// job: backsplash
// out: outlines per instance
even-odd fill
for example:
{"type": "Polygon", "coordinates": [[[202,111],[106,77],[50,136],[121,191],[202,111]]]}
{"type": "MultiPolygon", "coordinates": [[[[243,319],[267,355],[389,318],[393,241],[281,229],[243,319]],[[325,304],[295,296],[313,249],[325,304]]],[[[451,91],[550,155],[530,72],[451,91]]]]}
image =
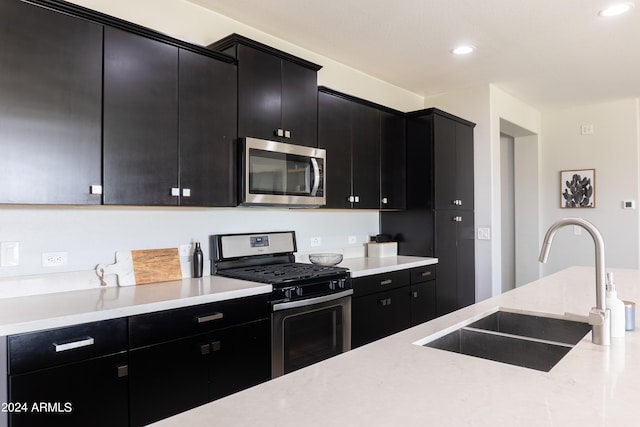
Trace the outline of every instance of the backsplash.
{"type": "Polygon", "coordinates": [[[0,242],[19,242],[19,265],[0,267],[0,286],[9,279],[17,279],[25,276],[93,270],[97,264],[113,264],[116,250],[149,249],[173,247],[198,241],[202,242],[205,264],[208,269],[209,251],[208,236],[216,233],[257,232],[279,230],[295,230],[299,253],[327,251],[335,248],[359,250],[368,241],[368,236],[379,232],[379,215],[377,211],[338,211],[318,209],[216,208],[175,208],[43,206],[5,206],[0,206],[0,242]],[[42,253],[52,253],[67,252],[67,265],[54,267],[42,267],[42,253]],[[311,238],[319,238],[320,245],[311,247],[311,238]]]}

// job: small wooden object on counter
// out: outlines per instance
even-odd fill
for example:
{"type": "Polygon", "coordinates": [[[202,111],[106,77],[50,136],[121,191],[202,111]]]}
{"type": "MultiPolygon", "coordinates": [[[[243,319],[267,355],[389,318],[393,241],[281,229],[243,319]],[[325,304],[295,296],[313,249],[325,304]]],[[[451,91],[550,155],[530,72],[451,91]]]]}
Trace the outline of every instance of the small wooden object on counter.
{"type": "Polygon", "coordinates": [[[116,274],[118,286],[127,286],[169,281],[182,279],[179,252],[177,248],[161,249],[122,251],[116,251],[116,263],[108,266],[100,265],[96,266],[96,272],[101,279],[104,286],[106,283],[103,276],[116,274]]]}

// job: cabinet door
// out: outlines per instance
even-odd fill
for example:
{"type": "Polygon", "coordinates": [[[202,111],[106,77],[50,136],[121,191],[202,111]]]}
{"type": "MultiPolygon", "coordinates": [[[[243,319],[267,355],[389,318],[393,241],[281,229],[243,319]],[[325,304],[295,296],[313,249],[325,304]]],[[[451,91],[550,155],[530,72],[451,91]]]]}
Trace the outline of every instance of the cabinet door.
{"type": "Polygon", "coordinates": [[[457,186],[456,193],[463,204],[457,207],[463,210],[474,210],[474,158],[473,127],[460,123],[456,123],[456,155],[457,159],[456,184],[457,186]]]}
{"type": "Polygon", "coordinates": [[[209,379],[207,375],[207,367],[210,354],[210,341],[208,335],[203,334],[130,351],[130,418],[132,426],[145,425],[208,402],[209,379]]]}
{"type": "Polygon", "coordinates": [[[377,293],[352,299],[352,349],[408,328],[411,324],[410,311],[410,298],[409,287],[407,286],[389,291],[377,293]]]}
{"type": "Polygon", "coordinates": [[[472,211],[451,211],[436,211],[435,216],[436,238],[435,255],[438,259],[438,273],[436,297],[437,315],[443,315],[462,307],[475,303],[474,219],[472,211]]]}
{"type": "Polygon", "coordinates": [[[380,208],[399,210],[405,208],[405,189],[406,167],[405,134],[405,119],[399,116],[386,112],[380,112],[380,171],[381,175],[380,180],[380,208]]]}
{"type": "Polygon", "coordinates": [[[12,402],[27,402],[29,410],[27,413],[11,413],[9,423],[13,427],[26,426],[30,427],[59,425],[70,426],[124,426],[128,424],[128,377],[126,376],[127,354],[123,353],[83,361],[9,377],[9,394],[12,402]]]}
{"type": "Polygon", "coordinates": [[[352,102],[352,182],[353,194],[359,201],[353,204],[353,208],[368,209],[379,209],[380,205],[380,112],[374,108],[352,102]]]}
{"type": "Polygon", "coordinates": [[[456,176],[457,170],[456,131],[456,122],[448,118],[443,117],[436,114],[433,118],[434,161],[433,163],[435,183],[435,190],[434,203],[435,209],[456,209],[454,201],[460,199],[461,195],[457,194],[458,189],[456,176]]]}
{"type": "Polygon", "coordinates": [[[177,188],[178,170],[177,117],[178,48],[170,45],[106,26],[104,36],[104,204],[142,205],[177,205],[178,198],[171,195],[171,188],[177,188]]]}
{"type": "Polygon", "coordinates": [[[236,158],[234,146],[237,120],[236,79],[236,66],[185,50],[179,50],[179,114],[180,186],[181,190],[180,204],[187,206],[236,206],[236,158]]]}
{"type": "Polygon", "coordinates": [[[282,91],[281,59],[265,52],[242,45],[238,45],[238,137],[251,137],[274,140],[276,130],[281,127],[282,91]]]}
{"type": "Polygon", "coordinates": [[[268,319],[259,321],[141,348],[130,351],[130,408],[132,426],[144,425],[170,416],[268,380],[271,373],[270,344],[270,325],[268,319]]]}
{"type": "Polygon", "coordinates": [[[327,150],[326,168],[326,208],[346,209],[351,208],[351,203],[347,200],[351,194],[351,102],[342,98],[321,92],[318,94],[319,106],[318,146],[327,150]]]}
{"type": "Polygon", "coordinates": [[[317,72],[282,59],[282,128],[290,132],[290,138],[282,138],[283,142],[314,147],[318,145],[318,105],[317,72]]]}
{"type": "Polygon", "coordinates": [[[211,335],[210,339],[211,351],[209,393],[209,399],[214,400],[253,386],[271,379],[271,363],[270,322],[267,318],[260,321],[254,322],[224,330],[211,335]]]}
{"type": "Polygon", "coordinates": [[[411,285],[411,325],[416,325],[431,320],[436,317],[436,281],[433,280],[425,282],[411,285]]]}
{"type": "Polygon", "coordinates": [[[101,172],[102,54],[102,26],[20,1],[0,1],[0,153],[0,203],[79,204],[99,204],[102,200],[100,194],[90,194],[90,186],[102,184],[101,172]]]}

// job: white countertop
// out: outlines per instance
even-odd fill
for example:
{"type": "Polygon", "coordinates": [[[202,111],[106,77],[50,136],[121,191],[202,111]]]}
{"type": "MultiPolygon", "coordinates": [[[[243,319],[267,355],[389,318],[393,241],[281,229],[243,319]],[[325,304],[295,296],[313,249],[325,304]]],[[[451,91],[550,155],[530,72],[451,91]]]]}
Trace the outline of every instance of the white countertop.
{"type": "Polygon", "coordinates": [[[438,262],[438,258],[432,258],[409,256],[392,256],[377,258],[369,257],[353,258],[349,258],[342,261],[338,266],[348,268],[351,272],[351,277],[354,278],[370,275],[383,273],[435,264],[438,262]]]}
{"type": "MultiPolygon", "coordinates": [[[[252,388],[161,421],[159,426],[311,426],[474,426],[621,426],[640,425],[640,331],[627,332],[625,339],[613,339],[611,347],[593,345],[590,333],[548,373],[420,346],[411,343],[436,333],[454,329],[475,317],[480,317],[501,307],[563,316],[565,312],[586,315],[595,302],[595,282],[592,268],[574,267],[495,297],[252,388]]],[[[640,271],[611,269],[614,273],[619,298],[640,303],[640,271]]]]}
{"type": "MultiPolygon", "coordinates": [[[[273,286],[253,282],[231,279],[218,276],[205,276],[199,279],[188,278],[177,281],[122,287],[114,286],[100,287],[98,277],[92,272],[78,272],[74,273],[37,276],[5,280],[5,294],[18,293],[21,288],[40,293],[36,295],[0,298],[0,336],[40,330],[145,313],[243,297],[271,292],[273,286]],[[75,287],[88,287],[78,290],[67,290],[75,287]],[[62,292],[54,290],[66,290],[62,292]]],[[[432,264],[438,261],[434,258],[427,258],[398,256],[382,258],[351,258],[344,261],[339,265],[350,269],[353,277],[357,277],[432,264]]]]}
{"type": "Polygon", "coordinates": [[[199,279],[190,278],[174,281],[123,287],[112,286],[73,291],[0,299],[0,336],[108,319],[231,299],[267,293],[271,292],[273,286],[258,283],[238,280],[215,276],[206,276],[199,279]]]}

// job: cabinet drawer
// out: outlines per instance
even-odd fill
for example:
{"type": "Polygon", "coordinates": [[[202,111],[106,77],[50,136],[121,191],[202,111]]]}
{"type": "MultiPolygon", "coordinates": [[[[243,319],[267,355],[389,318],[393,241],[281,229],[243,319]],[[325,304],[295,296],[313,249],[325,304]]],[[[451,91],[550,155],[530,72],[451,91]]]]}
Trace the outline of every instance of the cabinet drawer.
{"type": "Polygon", "coordinates": [[[410,281],[410,270],[400,270],[391,272],[379,274],[352,279],[352,283],[354,291],[354,297],[367,295],[373,293],[393,289],[400,287],[409,285],[410,281]]]}
{"type": "Polygon", "coordinates": [[[411,269],[411,284],[419,283],[427,281],[436,279],[436,265],[428,265],[430,266],[419,267],[411,269]]]}
{"type": "Polygon", "coordinates": [[[13,335],[8,337],[9,367],[9,374],[12,375],[78,361],[127,350],[127,318],[119,318],[110,320],[88,323],[43,331],[13,335]]]}
{"type": "Polygon", "coordinates": [[[135,316],[129,318],[130,348],[135,348],[180,338],[187,336],[224,328],[269,317],[268,294],[205,304],[135,316]]]}

